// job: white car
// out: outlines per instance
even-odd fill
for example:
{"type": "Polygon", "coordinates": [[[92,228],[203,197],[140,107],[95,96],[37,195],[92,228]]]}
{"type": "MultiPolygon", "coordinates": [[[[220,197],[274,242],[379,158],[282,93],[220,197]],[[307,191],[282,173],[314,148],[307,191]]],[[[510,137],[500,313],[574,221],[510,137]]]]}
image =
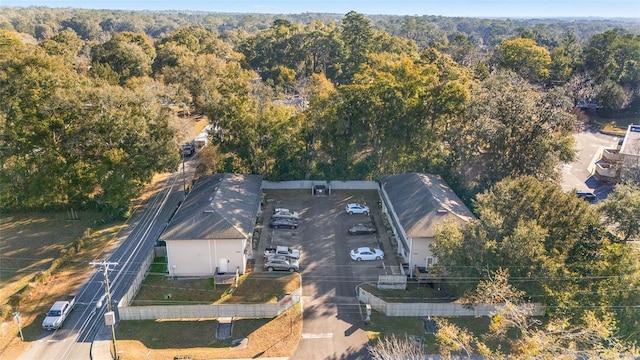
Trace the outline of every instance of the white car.
{"type": "Polygon", "coordinates": [[[362,247],[351,250],[350,255],[351,259],[356,261],[369,260],[380,260],[384,259],[384,252],[380,249],[368,247],[362,247]]]}
{"type": "Polygon", "coordinates": [[[346,212],[351,215],[354,214],[363,214],[368,215],[370,211],[370,210],[368,206],[357,203],[351,203],[346,205],[346,212]]]}
{"type": "Polygon", "coordinates": [[[288,209],[282,208],[277,208],[273,215],[271,217],[272,219],[279,218],[286,218],[299,220],[299,216],[298,212],[292,211],[288,209]]]}

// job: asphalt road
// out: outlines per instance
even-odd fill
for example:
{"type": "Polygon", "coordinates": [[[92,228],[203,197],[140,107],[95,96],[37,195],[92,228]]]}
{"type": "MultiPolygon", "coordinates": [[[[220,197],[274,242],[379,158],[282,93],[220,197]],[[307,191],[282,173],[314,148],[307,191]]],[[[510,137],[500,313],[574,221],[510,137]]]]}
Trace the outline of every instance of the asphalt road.
{"type": "MultiPolygon", "coordinates": [[[[179,171],[168,177],[166,181],[158,186],[157,190],[143,205],[130,220],[130,224],[119,237],[114,248],[109,251],[105,259],[99,261],[118,264],[110,267],[107,272],[110,285],[113,308],[117,308],[117,303],[124,295],[133,281],[144,261],[151,251],[180,201],[184,199],[182,166],[179,171]]],[[[91,359],[91,350],[93,341],[111,339],[111,328],[104,323],[104,315],[109,309],[105,298],[104,269],[87,264],[87,272],[93,273],[77,294],[77,304],[61,328],[55,331],[43,331],[30,349],[21,356],[18,360],[40,360],[91,359]],[[101,307],[97,306],[102,298],[101,307]]],[[[191,174],[193,169],[189,162],[185,162],[185,174],[191,174]]]]}

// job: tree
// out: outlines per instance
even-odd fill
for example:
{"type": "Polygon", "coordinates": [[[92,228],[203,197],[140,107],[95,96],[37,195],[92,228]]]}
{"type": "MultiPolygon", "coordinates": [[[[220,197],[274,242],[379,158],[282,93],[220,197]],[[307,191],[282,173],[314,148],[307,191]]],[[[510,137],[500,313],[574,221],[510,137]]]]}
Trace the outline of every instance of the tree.
{"type": "Polygon", "coordinates": [[[473,89],[470,102],[464,114],[459,117],[453,135],[458,135],[449,142],[460,162],[460,171],[464,176],[460,181],[469,189],[480,191],[505,178],[530,175],[542,179],[554,179],[558,177],[557,167],[560,163],[570,161],[574,155],[572,133],[575,126],[575,116],[570,112],[574,105],[558,88],[544,93],[510,73],[497,73],[473,89]]]}
{"type": "Polygon", "coordinates": [[[157,56],[154,61],[153,68],[155,73],[159,75],[163,73],[165,67],[177,67],[184,59],[206,54],[212,54],[219,58],[228,59],[238,59],[239,57],[233,50],[229,44],[219,39],[215,33],[198,26],[189,26],[180,28],[160,40],[156,47],[157,56]]]}
{"type": "Polygon", "coordinates": [[[629,241],[637,238],[640,233],[640,186],[630,182],[616,185],[613,192],[607,198],[602,205],[602,209],[608,220],[608,223],[617,229],[623,241],[629,241]]]}
{"type": "Polygon", "coordinates": [[[219,128],[213,142],[218,145],[222,154],[228,155],[222,166],[223,171],[230,172],[260,173],[264,168],[264,162],[261,157],[261,153],[264,149],[261,142],[262,135],[266,135],[263,125],[259,121],[260,110],[256,101],[252,96],[251,80],[255,77],[255,73],[245,70],[236,62],[225,62],[210,55],[203,55],[198,57],[198,68],[200,72],[196,74],[195,80],[201,83],[199,87],[203,112],[211,121],[214,128],[219,128]]]}
{"type": "Polygon", "coordinates": [[[599,84],[603,84],[599,101],[606,102],[600,104],[613,112],[628,104],[623,99],[628,99],[630,103],[637,99],[637,90],[640,83],[640,41],[640,35],[630,34],[623,30],[617,29],[607,31],[593,36],[584,50],[584,64],[585,68],[599,84]]]}
{"type": "Polygon", "coordinates": [[[596,99],[598,102],[598,104],[602,106],[605,112],[609,113],[613,113],[622,109],[628,104],[628,100],[627,95],[622,87],[618,84],[610,80],[605,80],[603,84],[600,87],[596,99]]]}
{"type": "Polygon", "coordinates": [[[249,64],[252,68],[257,70],[263,80],[269,83],[273,86],[283,86],[286,90],[286,85],[282,78],[283,70],[290,74],[297,75],[298,70],[303,74],[309,74],[308,68],[309,50],[306,43],[308,37],[303,31],[302,27],[287,20],[279,19],[274,21],[273,25],[267,30],[259,33],[243,42],[240,47],[242,53],[244,53],[249,64]]]}
{"type": "Polygon", "coordinates": [[[129,32],[115,33],[110,40],[100,46],[94,48],[92,57],[94,62],[104,64],[108,64],[120,77],[120,83],[122,84],[130,78],[151,75],[151,66],[156,55],[155,50],[149,38],[143,34],[129,32]]]}
{"type": "Polygon", "coordinates": [[[142,188],[156,172],[174,168],[178,157],[167,122],[170,114],[161,107],[154,94],[134,91],[116,86],[109,86],[103,82],[93,83],[90,78],[82,77],[62,57],[48,55],[34,47],[18,56],[0,60],[0,74],[3,84],[0,91],[0,136],[0,157],[4,166],[0,169],[0,196],[3,208],[13,210],[54,209],[71,205],[82,207],[96,205],[115,216],[127,214],[131,199],[140,195],[142,188]]]}
{"type": "Polygon", "coordinates": [[[510,284],[508,271],[499,269],[487,274],[487,279],[480,282],[475,290],[463,300],[473,304],[494,304],[496,311],[491,317],[491,323],[484,337],[476,338],[467,331],[451,324],[441,318],[437,320],[439,327],[436,337],[441,352],[449,357],[452,353],[462,353],[468,357],[474,350],[485,358],[504,358],[506,350],[510,359],[529,359],[536,358],[543,359],[608,358],[633,359],[636,354],[634,348],[627,345],[616,336],[615,322],[608,316],[597,316],[594,312],[586,311],[579,324],[574,325],[562,319],[553,319],[545,324],[532,316],[532,307],[525,303],[523,293],[510,284]]]}
{"type": "Polygon", "coordinates": [[[550,73],[549,82],[553,85],[557,86],[561,84],[564,84],[576,74],[581,67],[582,63],[581,59],[582,55],[582,49],[575,34],[569,33],[562,37],[559,46],[552,49],[551,52],[551,62],[549,66],[550,73]]]}
{"type": "Polygon", "coordinates": [[[77,35],[76,33],[71,30],[67,29],[52,37],[51,38],[40,43],[39,46],[45,50],[50,55],[56,55],[63,56],[66,61],[73,63],[84,43],[77,35]]]}
{"type": "Polygon", "coordinates": [[[638,67],[638,60],[640,57],[640,36],[627,33],[623,30],[617,29],[594,35],[590,40],[584,51],[585,58],[584,63],[586,69],[591,72],[598,81],[611,80],[617,83],[630,85],[634,88],[637,88],[638,80],[640,80],[640,67],[638,67]]]}
{"type": "Polygon", "coordinates": [[[465,357],[470,358],[474,353],[477,340],[470,332],[465,329],[460,328],[452,324],[442,317],[435,320],[437,325],[436,341],[438,346],[439,352],[443,355],[445,359],[452,359],[454,354],[460,354],[465,357]]]}
{"type": "Polygon", "coordinates": [[[352,78],[357,71],[361,64],[365,63],[368,55],[372,51],[374,31],[369,21],[361,14],[351,11],[345,15],[342,21],[341,32],[341,38],[344,44],[344,57],[342,61],[342,82],[346,83],[350,83],[352,78]]]}
{"type": "Polygon", "coordinates": [[[426,355],[423,349],[417,345],[411,342],[408,338],[398,339],[394,334],[389,338],[379,338],[375,345],[369,347],[369,352],[373,360],[395,360],[399,359],[404,360],[421,360],[425,359],[426,355]]]}
{"type": "Polygon", "coordinates": [[[537,45],[534,40],[526,38],[515,38],[517,39],[503,41],[495,50],[495,54],[498,64],[517,73],[517,74],[530,81],[536,82],[549,78],[549,66],[551,63],[551,58],[548,50],[544,47],[537,45]]]}
{"type": "MultiPolygon", "coordinates": [[[[638,322],[637,309],[632,299],[640,295],[640,260],[636,249],[613,241],[601,221],[601,215],[596,209],[572,194],[564,192],[556,185],[526,177],[515,179],[503,180],[490,190],[478,196],[474,205],[478,220],[463,226],[448,224],[438,231],[432,250],[438,259],[437,269],[455,278],[478,279],[498,268],[508,268],[512,286],[552,306],[547,313],[554,318],[561,318],[575,325],[590,311],[599,316],[612,316],[620,332],[621,337],[638,341],[639,334],[636,330],[638,322]]],[[[473,287],[474,283],[459,283],[463,291],[473,287]]]]}

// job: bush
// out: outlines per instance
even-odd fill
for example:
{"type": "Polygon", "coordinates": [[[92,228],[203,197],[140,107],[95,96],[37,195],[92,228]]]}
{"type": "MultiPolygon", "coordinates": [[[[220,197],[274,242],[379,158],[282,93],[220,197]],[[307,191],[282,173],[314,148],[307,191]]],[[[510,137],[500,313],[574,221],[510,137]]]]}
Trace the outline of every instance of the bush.
{"type": "Polygon", "coordinates": [[[8,305],[12,307],[13,308],[18,308],[20,305],[23,299],[23,298],[22,294],[13,294],[9,299],[8,305]]]}
{"type": "Polygon", "coordinates": [[[8,304],[2,304],[4,305],[0,305],[0,319],[4,321],[5,320],[9,318],[12,314],[12,307],[8,304]]]}

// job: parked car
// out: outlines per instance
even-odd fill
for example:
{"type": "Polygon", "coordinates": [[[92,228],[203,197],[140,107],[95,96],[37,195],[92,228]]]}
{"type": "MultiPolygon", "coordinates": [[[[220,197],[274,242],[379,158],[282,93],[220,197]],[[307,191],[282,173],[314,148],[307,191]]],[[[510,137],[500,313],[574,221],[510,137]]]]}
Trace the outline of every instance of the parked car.
{"type": "Polygon", "coordinates": [[[357,203],[351,203],[346,205],[346,212],[351,215],[354,214],[363,214],[368,215],[370,211],[369,207],[365,205],[357,203]]]}
{"type": "Polygon", "coordinates": [[[291,248],[286,246],[278,246],[274,247],[267,247],[264,252],[264,255],[265,259],[270,257],[274,255],[282,255],[295,259],[299,259],[301,255],[300,250],[291,248]]]}
{"type": "Polygon", "coordinates": [[[594,202],[597,198],[595,194],[592,192],[578,190],[576,193],[578,197],[590,202],[594,202]]]}
{"type": "Polygon", "coordinates": [[[288,218],[299,219],[299,215],[298,212],[295,212],[288,209],[282,208],[277,208],[271,218],[273,219],[278,218],[288,218]]]}
{"type": "Polygon", "coordinates": [[[384,252],[380,249],[368,247],[360,247],[355,249],[351,250],[350,255],[351,259],[356,261],[369,260],[380,260],[384,259],[384,252]]]}
{"type": "Polygon", "coordinates": [[[264,269],[268,271],[285,271],[294,272],[299,270],[299,265],[297,260],[276,255],[265,260],[264,269]]]}
{"type": "Polygon", "coordinates": [[[376,229],[372,226],[367,224],[359,223],[358,223],[349,228],[348,233],[352,235],[369,234],[374,234],[376,233],[376,229]]]}
{"type": "Polygon", "coordinates": [[[275,228],[280,228],[297,229],[299,222],[294,218],[284,218],[278,217],[272,219],[270,225],[270,227],[275,228]]]}
{"type": "Polygon", "coordinates": [[[182,154],[184,157],[188,157],[192,156],[195,152],[196,151],[195,144],[193,143],[187,143],[182,145],[182,154]]]}

